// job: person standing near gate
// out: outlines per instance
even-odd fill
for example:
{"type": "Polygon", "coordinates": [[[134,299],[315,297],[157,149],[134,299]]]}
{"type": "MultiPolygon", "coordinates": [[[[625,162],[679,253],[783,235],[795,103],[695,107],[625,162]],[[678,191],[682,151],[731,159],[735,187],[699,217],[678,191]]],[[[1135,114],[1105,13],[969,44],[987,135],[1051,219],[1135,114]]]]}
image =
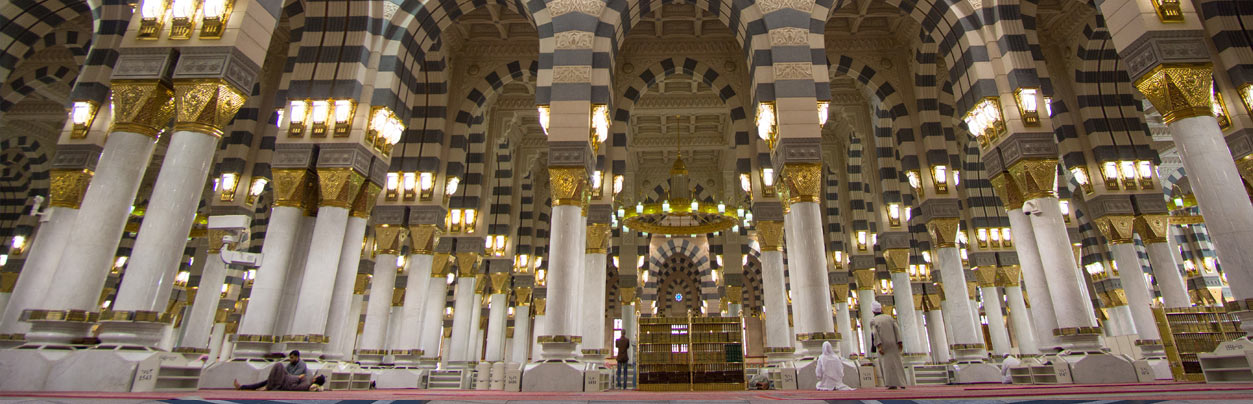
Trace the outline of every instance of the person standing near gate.
{"type": "Polygon", "coordinates": [[[876,301],[871,304],[875,316],[871,321],[871,338],[873,347],[879,355],[879,367],[884,379],[884,384],[890,389],[903,389],[905,385],[905,377],[902,354],[903,346],[896,320],[891,316],[883,313],[882,305],[876,301]]]}
{"type": "Polygon", "coordinates": [[[617,366],[616,373],[619,387],[622,389],[627,389],[627,377],[628,373],[630,341],[626,336],[621,336],[615,343],[618,353],[616,358],[617,366]]]}

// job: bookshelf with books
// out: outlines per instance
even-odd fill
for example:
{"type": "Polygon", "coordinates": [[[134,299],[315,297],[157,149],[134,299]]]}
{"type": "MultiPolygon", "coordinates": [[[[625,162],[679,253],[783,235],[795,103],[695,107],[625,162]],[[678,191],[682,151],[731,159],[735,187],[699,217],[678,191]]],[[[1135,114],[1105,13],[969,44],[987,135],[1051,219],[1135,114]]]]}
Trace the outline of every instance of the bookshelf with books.
{"type": "Polygon", "coordinates": [[[737,317],[700,317],[688,318],[666,317],[640,318],[639,327],[639,389],[649,391],[700,391],[741,390],[745,389],[741,319],[737,317]]]}
{"type": "Polygon", "coordinates": [[[1233,314],[1227,313],[1223,307],[1205,306],[1182,308],[1155,308],[1154,312],[1175,380],[1182,381],[1205,381],[1200,354],[1207,354],[1214,351],[1220,343],[1239,338],[1244,335],[1239,329],[1239,321],[1233,314]]]}

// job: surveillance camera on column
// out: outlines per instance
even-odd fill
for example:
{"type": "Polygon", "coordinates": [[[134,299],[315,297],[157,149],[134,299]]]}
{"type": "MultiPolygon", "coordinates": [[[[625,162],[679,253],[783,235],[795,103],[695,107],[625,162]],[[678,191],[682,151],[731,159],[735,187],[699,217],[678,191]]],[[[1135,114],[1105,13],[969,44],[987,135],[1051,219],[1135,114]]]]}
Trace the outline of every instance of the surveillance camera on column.
{"type": "Polygon", "coordinates": [[[219,215],[209,217],[208,230],[222,230],[226,232],[222,237],[223,246],[219,254],[221,259],[228,265],[234,265],[246,268],[255,268],[260,266],[262,257],[260,253],[252,253],[235,250],[237,246],[249,240],[250,217],[243,215],[219,215]]]}

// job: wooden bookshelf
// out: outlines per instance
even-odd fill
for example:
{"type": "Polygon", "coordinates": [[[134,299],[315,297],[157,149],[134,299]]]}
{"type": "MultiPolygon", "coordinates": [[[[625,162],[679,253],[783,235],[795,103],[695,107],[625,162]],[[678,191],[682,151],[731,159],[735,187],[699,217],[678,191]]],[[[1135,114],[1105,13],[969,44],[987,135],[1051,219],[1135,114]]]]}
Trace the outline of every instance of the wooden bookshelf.
{"type": "Polygon", "coordinates": [[[742,319],[738,317],[647,317],[640,318],[638,339],[639,351],[639,389],[646,391],[720,391],[745,389],[742,319]]]}

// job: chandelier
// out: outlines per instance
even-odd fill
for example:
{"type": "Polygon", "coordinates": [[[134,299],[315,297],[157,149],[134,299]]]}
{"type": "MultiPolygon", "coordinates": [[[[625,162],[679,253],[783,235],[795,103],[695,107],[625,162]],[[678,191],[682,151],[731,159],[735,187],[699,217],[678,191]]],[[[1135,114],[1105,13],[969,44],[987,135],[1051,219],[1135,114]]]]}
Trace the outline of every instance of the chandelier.
{"type": "Polygon", "coordinates": [[[720,232],[737,226],[740,220],[736,212],[729,212],[725,204],[720,202],[701,202],[694,199],[689,188],[688,171],[681,155],[681,138],[678,133],[676,120],[676,148],[678,154],[670,172],[670,185],[668,198],[661,202],[648,204],[640,203],[635,205],[634,210],[620,210],[624,227],[629,230],[662,235],[694,235],[720,232]]]}

